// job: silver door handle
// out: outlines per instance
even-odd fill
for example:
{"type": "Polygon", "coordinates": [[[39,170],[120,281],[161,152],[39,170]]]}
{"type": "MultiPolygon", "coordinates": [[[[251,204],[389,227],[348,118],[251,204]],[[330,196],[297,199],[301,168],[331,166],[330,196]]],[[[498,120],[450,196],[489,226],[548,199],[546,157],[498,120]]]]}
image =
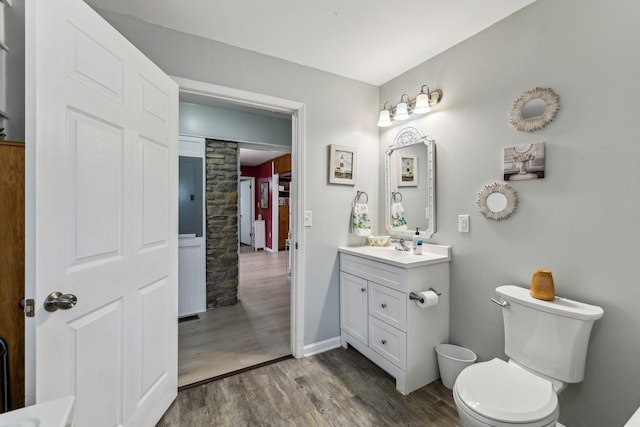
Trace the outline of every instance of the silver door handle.
{"type": "Polygon", "coordinates": [[[73,308],[77,303],[77,297],[72,294],[63,294],[60,292],[52,292],[46,299],[44,303],[44,307],[46,311],[51,312],[57,311],[59,309],[65,310],[73,308]]]}

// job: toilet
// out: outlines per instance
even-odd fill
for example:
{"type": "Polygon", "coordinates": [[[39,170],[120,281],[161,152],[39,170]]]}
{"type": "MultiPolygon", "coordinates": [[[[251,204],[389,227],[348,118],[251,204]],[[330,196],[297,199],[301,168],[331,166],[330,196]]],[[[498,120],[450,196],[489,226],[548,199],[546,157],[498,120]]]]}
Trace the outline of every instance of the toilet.
{"type": "Polygon", "coordinates": [[[557,395],[570,383],[577,383],[583,380],[588,343],[593,323],[603,316],[603,308],[558,297],[551,301],[538,300],[530,296],[528,288],[508,285],[499,287],[495,290],[502,300],[491,300],[502,307],[505,337],[505,353],[510,359],[506,362],[498,358],[468,366],[457,378],[452,391],[462,425],[466,427],[481,427],[485,426],[504,427],[508,426],[533,427],[558,426],[559,408],[557,395]]]}

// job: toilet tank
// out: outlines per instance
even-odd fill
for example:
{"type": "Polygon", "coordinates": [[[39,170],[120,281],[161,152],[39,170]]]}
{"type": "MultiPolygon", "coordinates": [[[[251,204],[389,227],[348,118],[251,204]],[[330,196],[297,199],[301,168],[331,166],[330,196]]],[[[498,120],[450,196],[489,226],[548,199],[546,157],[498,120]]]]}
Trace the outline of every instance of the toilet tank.
{"type": "Polygon", "coordinates": [[[565,298],[557,297],[552,301],[539,300],[530,296],[530,289],[510,285],[497,287],[496,292],[510,305],[503,307],[503,313],[505,336],[505,352],[508,357],[528,368],[563,382],[575,383],[583,380],[586,357],[590,335],[594,321],[603,316],[603,308],[570,300],[565,298]]]}

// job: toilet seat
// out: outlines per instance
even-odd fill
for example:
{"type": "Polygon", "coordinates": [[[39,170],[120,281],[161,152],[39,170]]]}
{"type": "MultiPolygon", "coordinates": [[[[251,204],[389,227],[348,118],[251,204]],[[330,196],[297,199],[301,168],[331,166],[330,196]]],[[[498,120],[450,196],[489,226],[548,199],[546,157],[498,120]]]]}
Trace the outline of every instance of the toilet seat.
{"type": "Polygon", "coordinates": [[[559,413],[557,396],[550,382],[518,366],[503,361],[498,358],[493,360],[476,364],[468,367],[461,372],[454,385],[454,397],[459,406],[466,414],[480,422],[491,425],[546,426],[552,424],[557,418],[559,413]]]}

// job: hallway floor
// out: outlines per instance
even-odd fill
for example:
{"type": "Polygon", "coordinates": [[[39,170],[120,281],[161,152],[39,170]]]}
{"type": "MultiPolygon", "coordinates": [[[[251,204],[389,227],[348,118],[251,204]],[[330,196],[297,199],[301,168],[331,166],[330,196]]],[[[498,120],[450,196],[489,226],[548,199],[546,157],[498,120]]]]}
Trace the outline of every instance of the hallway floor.
{"type": "Polygon", "coordinates": [[[286,276],[286,251],[275,253],[263,251],[254,251],[244,245],[240,251],[240,300],[236,305],[220,307],[201,314],[199,319],[179,323],[179,360],[178,383],[179,387],[194,383],[285,356],[291,354],[290,343],[290,283],[286,276]]]}

